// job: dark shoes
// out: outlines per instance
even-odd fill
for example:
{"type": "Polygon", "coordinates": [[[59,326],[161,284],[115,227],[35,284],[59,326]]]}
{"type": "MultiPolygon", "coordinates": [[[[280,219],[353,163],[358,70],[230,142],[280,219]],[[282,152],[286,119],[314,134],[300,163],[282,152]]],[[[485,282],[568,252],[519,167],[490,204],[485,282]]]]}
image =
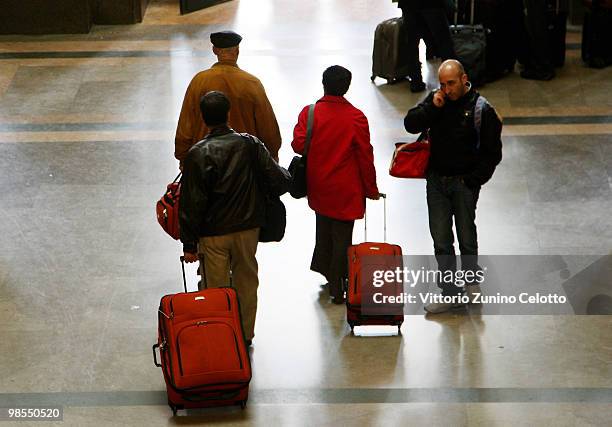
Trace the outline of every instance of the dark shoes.
{"type": "Polygon", "coordinates": [[[554,78],[555,74],[554,70],[548,70],[533,68],[525,68],[520,74],[521,77],[525,79],[533,80],[548,81],[554,78]]]}
{"type": "Polygon", "coordinates": [[[410,83],[410,91],[414,93],[423,92],[426,88],[426,84],[421,80],[411,80],[410,83]]]}

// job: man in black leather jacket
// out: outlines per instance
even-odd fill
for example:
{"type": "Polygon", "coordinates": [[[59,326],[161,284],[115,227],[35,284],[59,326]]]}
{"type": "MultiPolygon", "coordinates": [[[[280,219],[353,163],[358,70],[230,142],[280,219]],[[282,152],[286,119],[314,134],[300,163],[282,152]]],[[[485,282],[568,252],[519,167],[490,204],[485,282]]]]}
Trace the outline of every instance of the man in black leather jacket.
{"type": "MultiPolygon", "coordinates": [[[[431,152],[427,174],[427,197],[430,232],[434,242],[434,250],[440,271],[456,270],[456,265],[452,224],[454,219],[462,261],[462,271],[478,270],[477,261],[478,249],[475,219],[477,203],[481,186],[489,180],[502,157],[502,146],[501,139],[502,121],[492,106],[471,87],[462,65],[457,60],[447,60],[440,65],[439,72],[440,88],[430,94],[419,104],[408,112],[404,120],[405,129],[412,134],[429,130],[431,152]]],[[[463,289],[450,282],[439,281],[443,296],[456,296],[462,293],[463,289]]],[[[444,312],[461,304],[451,302],[430,304],[424,308],[431,313],[444,312]]],[[[466,288],[471,300],[480,290],[476,283],[466,288]]]]}
{"type": "Polygon", "coordinates": [[[202,276],[208,287],[228,286],[230,282],[230,269],[232,273],[231,284],[236,290],[240,301],[242,322],[246,341],[249,346],[253,337],[257,305],[258,267],[255,255],[258,243],[259,227],[263,225],[265,217],[263,195],[258,183],[258,175],[263,182],[263,186],[275,196],[287,192],[290,179],[289,173],[277,164],[261,141],[256,138],[234,132],[227,124],[230,102],[222,92],[213,91],[206,94],[201,100],[200,107],[203,118],[210,132],[205,138],[190,149],[184,161],[181,195],[179,208],[180,228],[185,260],[190,263],[201,259],[202,276]]]}

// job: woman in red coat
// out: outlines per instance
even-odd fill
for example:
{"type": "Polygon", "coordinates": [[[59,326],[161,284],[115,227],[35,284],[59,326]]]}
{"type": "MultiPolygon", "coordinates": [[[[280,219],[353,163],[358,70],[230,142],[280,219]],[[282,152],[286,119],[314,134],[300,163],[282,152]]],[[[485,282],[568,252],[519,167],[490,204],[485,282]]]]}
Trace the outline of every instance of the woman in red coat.
{"type": "MultiPolygon", "coordinates": [[[[309,206],[316,212],[316,242],[310,269],[326,276],[333,303],[340,304],[344,302],[342,284],[347,275],[347,249],[352,243],[352,235],[354,220],[363,217],[365,210],[365,198],[378,199],[379,195],[373,158],[373,149],[370,143],[368,121],[364,114],[352,105],[344,98],[351,81],[351,74],[349,70],[337,65],[328,68],[323,74],[324,96],[315,103],[313,125],[307,163],[307,194],[309,206]]],[[[303,153],[307,131],[308,105],[300,113],[294,131],[292,146],[295,152],[299,154],[303,153]]]]}

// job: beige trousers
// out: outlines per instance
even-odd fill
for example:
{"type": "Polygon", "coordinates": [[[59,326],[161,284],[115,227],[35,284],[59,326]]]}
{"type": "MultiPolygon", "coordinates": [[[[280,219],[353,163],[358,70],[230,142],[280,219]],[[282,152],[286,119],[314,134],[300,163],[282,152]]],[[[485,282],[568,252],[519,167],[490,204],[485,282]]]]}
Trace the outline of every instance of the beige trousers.
{"type": "Polygon", "coordinates": [[[257,248],[259,233],[259,227],[247,230],[219,236],[205,237],[200,238],[198,248],[199,256],[201,260],[200,265],[204,270],[201,275],[207,287],[212,288],[230,286],[230,271],[231,273],[231,285],[236,291],[240,302],[241,316],[245,339],[253,340],[257,305],[258,271],[258,264],[255,256],[257,248]]]}

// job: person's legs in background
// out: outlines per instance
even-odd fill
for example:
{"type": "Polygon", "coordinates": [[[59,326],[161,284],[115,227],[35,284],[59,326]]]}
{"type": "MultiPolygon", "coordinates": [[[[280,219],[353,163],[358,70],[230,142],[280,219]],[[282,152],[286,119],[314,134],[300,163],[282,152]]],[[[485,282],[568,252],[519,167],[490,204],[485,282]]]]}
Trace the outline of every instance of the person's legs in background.
{"type": "Polygon", "coordinates": [[[232,284],[240,298],[240,305],[242,322],[246,341],[249,345],[254,336],[254,330],[257,310],[258,270],[258,266],[256,255],[259,233],[259,228],[255,228],[231,234],[232,238],[231,243],[231,257],[230,262],[232,274],[232,284]]]}
{"type": "Polygon", "coordinates": [[[200,271],[201,279],[199,283],[199,290],[221,287],[230,285],[230,246],[228,240],[223,236],[212,236],[199,238],[198,253],[200,260],[200,271]]]}
{"type": "Polygon", "coordinates": [[[451,37],[448,20],[444,9],[440,8],[436,8],[432,9],[424,9],[419,12],[424,26],[427,27],[427,32],[432,35],[434,44],[436,48],[437,53],[442,60],[452,59],[456,57],[453,43],[451,37]]]}
{"type": "Polygon", "coordinates": [[[332,297],[332,302],[336,304],[340,304],[344,302],[344,283],[348,276],[348,265],[347,252],[349,247],[352,243],[352,238],[354,221],[345,221],[330,219],[331,223],[332,250],[330,268],[330,294],[332,297]]]}
{"type": "Polygon", "coordinates": [[[316,225],[315,246],[313,252],[310,269],[323,275],[329,286],[330,278],[330,269],[332,253],[332,242],[331,223],[328,218],[318,214],[316,214],[316,225]]]}
{"type": "MultiPolygon", "coordinates": [[[[461,268],[465,274],[470,271],[472,278],[480,268],[478,264],[478,254],[477,229],[475,221],[476,217],[477,202],[479,197],[480,187],[474,188],[467,187],[462,181],[458,180],[453,187],[452,199],[457,237],[461,255],[461,268]]],[[[472,294],[481,292],[480,285],[473,280],[467,281],[465,290],[472,300],[472,294]]]]}
{"type": "MultiPolygon", "coordinates": [[[[463,293],[463,289],[455,284],[454,278],[457,266],[454,245],[454,237],[452,228],[455,211],[453,204],[453,184],[460,178],[439,176],[434,173],[428,173],[426,186],[430,233],[434,242],[434,251],[438,265],[439,277],[438,286],[441,290],[444,297],[457,297],[463,293]]],[[[433,302],[424,307],[426,311],[433,314],[442,313],[454,308],[464,306],[458,302],[433,302]]]]}
{"type": "Polygon", "coordinates": [[[408,63],[408,70],[410,81],[410,88],[412,92],[420,92],[425,90],[426,86],[422,79],[421,64],[419,60],[419,44],[421,36],[420,28],[423,26],[419,21],[418,13],[412,9],[402,8],[403,26],[403,30],[406,43],[406,55],[408,63]]]}
{"type": "Polygon", "coordinates": [[[316,213],[316,243],[311,264],[311,270],[318,272],[324,275],[328,282],[330,295],[335,303],[339,303],[343,302],[343,283],[348,275],[348,269],[347,252],[348,248],[352,243],[352,236],[354,221],[343,221],[330,218],[316,213]]]}
{"type": "Polygon", "coordinates": [[[257,297],[258,279],[257,275],[258,267],[255,256],[258,242],[259,228],[220,236],[202,237],[199,243],[199,255],[204,268],[203,281],[205,281],[203,288],[213,288],[229,286],[235,288],[240,304],[242,325],[247,345],[253,338],[257,304],[257,297]]]}
{"type": "Polygon", "coordinates": [[[529,40],[529,48],[530,56],[524,70],[521,73],[521,77],[526,79],[543,80],[551,80],[555,75],[550,55],[547,30],[547,6],[545,1],[541,0],[524,0],[525,6],[525,24],[529,40]]]}
{"type": "Polygon", "coordinates": [[[452,228],[453,222],[453,211],[452,200],[447,191],[447,181],[452,178],[439,176],[431,172],[428,177],[426,186],[430,233],[434,243],[434,251],[438,265],[438,269],[442,274],[442,278],[438,283],[438,287],[442,290],[442,294],[446,296],[450,296],[458,294],[462,291],[455,286],[453,281],[448,281],[444,280],[444,273],[447,271],[455,272],[456,268],[456,261],[454,245],[454,237],[452,228]]]}
{"type": "Polygon", "coordinates": [[[437,50],[435,43],[435,39],[433,35],[430,31],[428,27],[424,26],[423,31],[422,38],[426,46],[426,58],[428,61],[437,57],[439,58],[440,56],[437,50]]]}

